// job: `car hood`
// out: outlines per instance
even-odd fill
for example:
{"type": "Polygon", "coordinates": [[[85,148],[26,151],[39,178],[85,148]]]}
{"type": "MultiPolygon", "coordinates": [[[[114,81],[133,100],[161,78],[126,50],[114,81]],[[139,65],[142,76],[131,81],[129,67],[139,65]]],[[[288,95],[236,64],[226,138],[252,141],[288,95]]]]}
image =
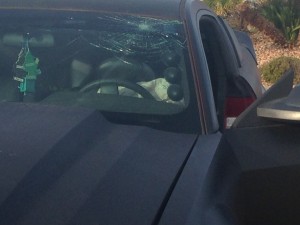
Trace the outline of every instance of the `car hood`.
{"type": "Polygon", "coordinates": [[[194,144],[197,136],[190,134],[179,134],[138,126],[123,125],[111,123],[99,112],[86,109],[51,106],[44,106],[32,104],[0,103],[0,224],[29,224],[120,224],[152,224],[157,220],[167,201],[194,144]]]}

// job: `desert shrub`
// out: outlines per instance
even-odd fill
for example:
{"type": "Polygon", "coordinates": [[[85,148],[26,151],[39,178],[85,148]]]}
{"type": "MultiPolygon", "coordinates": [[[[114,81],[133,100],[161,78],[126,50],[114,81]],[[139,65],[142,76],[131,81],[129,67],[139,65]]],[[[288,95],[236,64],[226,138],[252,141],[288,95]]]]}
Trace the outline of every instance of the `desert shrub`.
{"type": "Polygon", "coordinates": [[[261,10],[262,14],[275,25],[275,27],[282,31],[283,34],[289,47],[293,47],[297,42],[299,34],[300,28],[300,13],[298,8],[300,4],[294,0],[268,0],[262,5],[261,10]]]}
{"type": "Polygon", "coordinates": [[[275,83],[289,68],[293,68],[295,72],[295,75],[294,84],[300,83],[300,59],[298,58],[281,56],[283,57],[276,58],[271,61],[270,62],[263,65],[259,68],[262,78],[267,82],[271,83],[275,83]]]}
{"type": "Polygon", "coordinates": [[[215,13],[221,16],[226,16],[235,10],[236,5],[240,4],[243,0],[204,0],[204,1],[209,7],[215,11],[215,13]]]}
{"type": "Polygon", "coordinates": [[[276,43],[277,43],[281,45],[285,45],[286,41],[284,36],[282,32],[277,28],[275,26],[271,21],[264,17],[259,9],[269,0],[261,0],[261,2],[257,3],[254,4],[246,1],[241,4],[237,6],[237,10],[240,15],[241,19],[241,28],[243,28],[245,22],[253,26],[265,34],[269,37],[276,43]]]}

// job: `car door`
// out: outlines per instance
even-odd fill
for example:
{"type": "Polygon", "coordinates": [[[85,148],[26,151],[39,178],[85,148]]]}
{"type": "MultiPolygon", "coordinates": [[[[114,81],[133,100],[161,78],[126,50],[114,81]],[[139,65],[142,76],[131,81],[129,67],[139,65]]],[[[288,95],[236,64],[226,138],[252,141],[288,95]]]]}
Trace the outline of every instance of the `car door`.
{"type": "MultiPolygon", "coordinates": [[[[217,20],[212,13],[205,9],[198,11],[192,4],[188,20],[188,29],[192,33],[190,37],[190,44],[195,64],[193,68],[197,68],[196,76],[201,88],[200,93],[203,102],[210,102],[203,110],[206,118],[211,118],[211,121],[206,123],[208,134],[199,137],[188,159],[172,192],[166,203],[165,207],[157,221],[158,224],[216,224],[230,223],[231,217],[226,218],[228,212],[223,212],[223,205],[219,207],[219,199],[230,199],[232,195],[231,191],[227,192],[237,183],[239,166],[229,149],[220,148],[220,142],[222,139],[222,135],[216,127],[223,127],[223,116],[222,114],[224,109],[227,77],[222,72],[226,71],[228,66],[224,57],[212,59],[211,66],[216,62],[221,68],[209,68],[208,61],[209,56],[213,58],[216,55],[208,55],[212,47],[216,54],[219,51],[224,53],[226,47],[220,41],[216,43],[209,40],[209,44],[204,48],[206,37],[202,37],[201,31],[205,30],[207,35],[213,36],[222,32],[217,20]],[[209,32],[213,26],[212,33],[209,32]],[[219,69],[219,71],[211,71],[219,69]]],[[[231,202],[226,202],[224,210],[227,211],[232,207],[231,202]]]]}
{"type": "MultiPolygon", "coordinates": [[[[206,104],[210,106],[205,112],[208,114],[207,117],[216,117],[221,130],[230,127],[235,118],[252,103],[257,97],[250,84],[242,75],[242,62],[241,58],[243,52],[237,46],[233,45],[234,33],[227,32],[221,20],[212,12],[204,7],[197,11],[196,9],[190,10],[187,16],[187,28],[191,33],[191,40],[193,43],[192,49],[195,66],[203,89],[203,99],[213,104],[206,104]],[[216,109],[216,114],[213,113],[216,109]]],[[[255,63],[247,66],[248,73],[250,69],[257,70],[255,63]]],[[[213,130],[216,127],[215,124],[211,124],[213,130]]],[[[240,43],[234,43],[237,45],[240,43]]]]}

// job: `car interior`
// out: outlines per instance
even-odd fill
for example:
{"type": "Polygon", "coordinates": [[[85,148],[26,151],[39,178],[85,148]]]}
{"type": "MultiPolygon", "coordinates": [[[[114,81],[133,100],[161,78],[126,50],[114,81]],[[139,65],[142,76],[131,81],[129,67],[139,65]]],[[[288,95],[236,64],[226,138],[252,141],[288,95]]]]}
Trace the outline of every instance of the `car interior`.
{"type": "MultiPolygon", "coordinates": [[[[56,17],[39,15],[34,20],[29,17],[21,18],[22,24],[19,17],[9,16],[10,20],[0,24],[0,65],[1,71],[0,102],[17,102],[86,107],[106,112],[111,115],[118,112],[118,119],[126,114],[126,122],[131,115],[133,122],[137,117],[143,117],[140,120],[158,123],[163,119],[175,126],[173,120],[179,120],[179,116],[185,118],[191,118],[191,113],[195,114],[196,106],[190,103],[193,89],[193,81],[186,75],[191,72],[184,36],[181,31],[182,27],[180,22],[129,16],[107,15],[99,16],[75,17],[62,15],[56,17]]],[[[200,127],[198,123],[196,130],[200,127]]]]}
{"type": "MultiPolygon", "coordinates": [[[[125,33],[122,29],[118,30],[120,23],[124,23],[128,20],[119,21],[116,17],[103,31],[103,24],[93,30],[88,25],[84,24],[85,29],[81,29],[83,21],[72,20],[72,24],[68,21],[60,21],[52,24],[48,21],[39,24],[35,21],[27,21],[23,24],[14,25],[14,20],[11,25],[1,26],[1,40],[0,44],[1,52],[2,87],[0,93],[1,101],[26,101],[33,102],[48,101],[49,96],[53,101],[52,95],[60,92],[71,91],[83,94],[93,91],[99,95],[115,95],[142,98],[173,104],[178,108],[183,107],[188,99],[184,65],[180,40],[167,34],[142,30],[151,25],[144,24],[144,28],[135,27],[143,25],[141,21],[133,21],[136,23],[125,33]],[[29,71],[24,68],[26,58],[29,54],[33,58],[31,63],[35,63],[36,71],[29,71]],[[133,33],[138,29],[140,33],[133,33]]],[[[102,19],[104,22],[108,22],[108,18],[102,19]]]]}

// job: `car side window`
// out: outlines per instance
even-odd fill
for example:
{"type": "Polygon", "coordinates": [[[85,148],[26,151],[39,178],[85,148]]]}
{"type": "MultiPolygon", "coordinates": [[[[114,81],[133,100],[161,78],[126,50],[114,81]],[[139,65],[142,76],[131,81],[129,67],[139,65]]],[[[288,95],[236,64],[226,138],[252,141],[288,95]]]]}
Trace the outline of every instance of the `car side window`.
{"type": "Polygon", "coordinates": [[[226,64],[225,60],[226,54],[226,50],[222,42],[222,34],[219,26],[215,18],[211,16],[205,15],[200,18],[199,25],[201,36],[201,40],[204,48],[212,86],[215,104],[216,109],[219,122],[221,125],[223,122],[223,118],[225,102],[227,85],[226,64]]]}

